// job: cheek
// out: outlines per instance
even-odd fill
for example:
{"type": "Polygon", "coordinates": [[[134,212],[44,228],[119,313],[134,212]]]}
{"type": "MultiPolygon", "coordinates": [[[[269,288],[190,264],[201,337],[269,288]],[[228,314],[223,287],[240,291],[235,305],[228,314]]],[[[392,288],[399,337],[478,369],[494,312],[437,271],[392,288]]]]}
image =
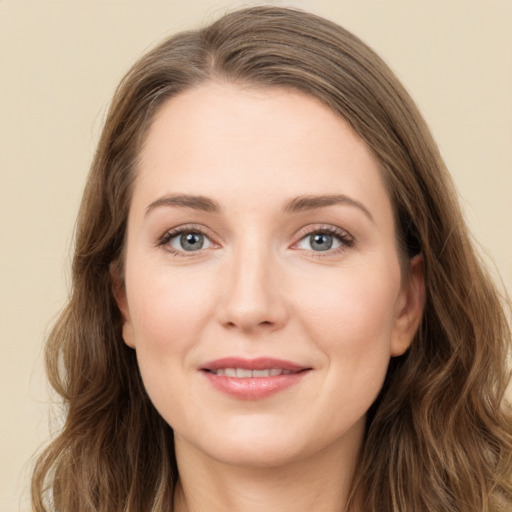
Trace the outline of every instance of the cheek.
{"type": "Polygon", "coordinates": [[[310,283],[316,293],[297,293],[297,307],[301,309],[297,316],[301,318],[303,326],[324,357],[325,364],[328,369],[328,383],[332,392],[343,404],[340,410],[347,411],[349,406],[367,408],[373,402],[381,387],[390,361],[396,302],[399,290],[400,277],[399,269],[389,268],[387,274],[376,271],[358,272],[356,268],[346,272],[340,272],[339,277],[324,282],[325,286],[321,290],[318,284],[310,283]]]}
{"type": "Polygon", "coordinates": [[[169,422],[170,418],[163,409],[173,409],[174,396],[186,393],[186,389],[181,389],[182,382],[179,376],[190,369],[189,357],[198,339],[207,317],[208,299],[211,290],[204,278],[200,284],[194,277],[178,271],[171,271],[167,268],[159,268],[152,263],[152,272],[127,273],[127,291],[131,323],[139,367],[145,387],[155,406],[169,422]]]}
{"type": "Polygon", "coordinates": [[[187,396],[190,400],[194,401],[185,376],[191,371],[190,356],[196,344],[207,317],[208,297],[211,291],[205,280],[199,287],[193,278],[167,271],[157,272],[152,277],[145,273],[132,278],[127,284],[131,319],[138,363],[144,385],[152,403],[168,423],[174,427],[177,419],[189,413],[181,402],[181,397],[187,396]]]}
{"type": "Polygon", "coordinates": [[[324,287],[320,282],[313,283],[304,291],[295,293],[295,306],[301,312],[297,315],[304,320],[312,331],[318,334],[312,338],[317,338],[333,344],[335,348],[340,348],[344,345],[354,349],[377,343],[390,338],[395,314],[395,307],[398,291],[395,278],[387,279],[382,276],[372,279],[372,275],[348,271],[342,276],[324,282],[324,287]]]}
{"type": "Polygon", "coordinates": [[[131,286],[128,290],[130,313],[138,348],[159,351],[175,351],[188,343],[191,336],[204,323],[205,311],[208,307],[208,298],[212,292],[211,288],[205,280],[177,271],[170,272],[167,268],[150,275],[142,273],[126,285],[131,286]]]}

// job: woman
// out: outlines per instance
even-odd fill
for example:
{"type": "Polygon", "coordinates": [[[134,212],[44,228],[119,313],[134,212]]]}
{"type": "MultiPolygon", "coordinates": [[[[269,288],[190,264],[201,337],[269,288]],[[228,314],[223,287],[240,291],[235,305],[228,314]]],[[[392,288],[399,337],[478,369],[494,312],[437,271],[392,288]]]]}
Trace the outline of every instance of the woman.
{"type": "Polygon", "coordinates": [[[32,494],[35,511],[202,510],[498,511],[512,508],[512,451],[511,414],[504,401],[511,334],[496,289],[475,255],[449,177],[426,126],[410,98],[383,62],[357,38],[330,22],[303,12],[275,7],[258,7],[231,13],[201,31],[178,34],[144,56],[124,78],[114,98],[89,177],[78,221],[71,300],[48,340],[47,357],[49,379],[66,404],[67,416],[61,433],[41,456],[34,474],[32,494]]]}

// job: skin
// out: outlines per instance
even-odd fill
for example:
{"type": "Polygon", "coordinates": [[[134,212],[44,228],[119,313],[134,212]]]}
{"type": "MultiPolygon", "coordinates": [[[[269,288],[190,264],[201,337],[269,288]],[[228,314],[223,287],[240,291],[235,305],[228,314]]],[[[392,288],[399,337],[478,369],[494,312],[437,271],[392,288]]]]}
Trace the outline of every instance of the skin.
{"type": "Polygon", "coordinates": [[[390,358],[406,352],[421,318],[424,292],[421,257],[400,265],[392,207],[376,160],[366,144],[330,109],[312,97],[287,90],[243,88],[227,84],[207,84],[171,98],[157,113],[142,150],[129,216],[124,279],[115,292],[124,318],[123,338],[135,350],[146,389],[157,410],[174,429],[180,478],[175,499],[175,510],[203,511],[238,510],[248,511],[291,510],[340,511],[344,506],[363,435],[366,413],[381,388],[390,358]],[[229,356],[281,358],[311,369],[293,386],[260,400],[240,400],[216,390],[199,369],[205,362],[229,356]],[[205,235],[203,248],[186,252],[178,236],[165,235],[179,226],[205,235]],[[349,201],[292,210],[289,203],[299,197],[343,195],[349,201]],[[221,211],[206,211],[189,204],[170,204],[169,196],[177,193],[205,197],[215,202],[221,211]],[[341,232],[332,238],[333,249],[318,251],[309,235],[329,230],[341,232]]]}

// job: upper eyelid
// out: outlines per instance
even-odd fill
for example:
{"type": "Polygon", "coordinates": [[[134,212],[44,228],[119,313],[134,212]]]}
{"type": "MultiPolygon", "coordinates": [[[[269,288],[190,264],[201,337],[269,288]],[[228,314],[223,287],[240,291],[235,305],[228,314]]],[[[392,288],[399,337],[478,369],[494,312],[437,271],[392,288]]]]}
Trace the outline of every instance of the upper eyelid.
{"type": "Polygon", "coordinates": [[[336,235],[354,240],[354,236],[350,232],[345,229],[338,226],[333,225],[329,224],[319,224],[315,225],[305,226],[296,232],[295,236],[299,241],[303,238],[312,234],[317,233],[326,232],[330,234],[336,235]]]}
{"type": "Polygon", "coordinates": [[[205,226],[198,224],[190,224],[185,224],[179,225],[172,228],[167,229],[162,236],[178,234],[185,232],[197,232],[211,237],[211,230],[205,226]]]}
{"type": "Polygon", "coordinates": [[[208,228],[204,226],[196,224],[183,224],[166,230],[162,235],[157,238],[157,246],[162,245],[168,242],[173,238],[187,232],[193,233],[195,232],[207,237],[212,243],[217,244],[215,237],[208,228]]]}

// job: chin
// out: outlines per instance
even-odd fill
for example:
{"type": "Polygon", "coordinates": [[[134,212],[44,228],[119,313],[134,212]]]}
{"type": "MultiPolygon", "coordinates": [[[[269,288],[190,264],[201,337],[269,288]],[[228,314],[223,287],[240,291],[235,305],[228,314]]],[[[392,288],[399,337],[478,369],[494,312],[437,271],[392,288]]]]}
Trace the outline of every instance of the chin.
{"type": "Polygon", "coordinates": [[[185,444],[192,445],[201,453],[218,462],[236,467],[257,468],[275,468],[297,463],[315,456],[332,448],[336,445],[343,446],[345,437],[347,442],[355,447],[364,429],[364,421],[333,431],[322,431],[322,426],[310,424],[300,424],[296,421],[292,422],[278,421],[274,418],[265,417],[261,418],[243,416],[233,418],[223,424],[218,424],[218,428],[208,430],[208,438],[203,434],[194,437],[190,431],[186,439],[182,438],[182,449],[185,444]]]}
{"type": "Polygon", "coordinates": [[[240,442],[236,440],[233,442],[225,443],[222,447],[218,445],[211,449],[209,454],[211,458],[228,465],[239,467],[254,468],[265,468],[282,467],[307,456],[302,448],[294,443],[284,443],[279,440],[266,439],[264,443],[257,442],[258,440],[251,442],[240,442]]]}
{"type": "Polygon", "coordinates": [[[183,429],[184,435],[175,429],[176,449],[184,454],[189,448],[194,451],[218,462],[239,467],[265,468],[281,466],[291,462],[302,455],[308,446],[305,436],[301,435],[297,427],[275,419],[266,417],[261,418],[250,416],[231,417],[228,421],[216,422],[215,428],[211,422],[209,428],[198,431],[183,429]]]}

